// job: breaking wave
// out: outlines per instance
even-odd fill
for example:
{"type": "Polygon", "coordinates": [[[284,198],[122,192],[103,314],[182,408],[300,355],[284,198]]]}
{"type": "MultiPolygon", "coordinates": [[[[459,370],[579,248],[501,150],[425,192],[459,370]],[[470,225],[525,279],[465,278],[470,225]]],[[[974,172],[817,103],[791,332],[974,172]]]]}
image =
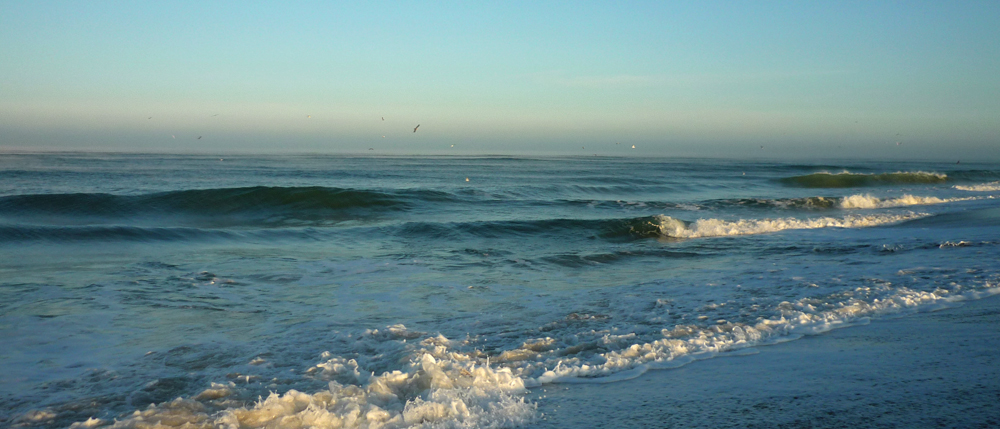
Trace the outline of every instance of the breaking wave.
{"type": "Polygon", "coordinates": [[[742,219],[734,221],[730,221],[719,219],[700,219],[693,222],[687,222],[663,215],[655,216],[648,225],[649,229],[655,229],[662,237],[681,238],[715,237],[760,234],[795,229],[840,228],[856,228],[871,227],[899,222],[928,216],[921,213],[909,213],[905,214],[850,215],[840,218],[826,217],[810,219],[785,218],[767,219],[742,219]]]}
{"type": "Polygon", "coordinates": [[[984,183],[976,185],[957,185],[953,187],[956,189],[966,191],[983,192],[987,192],[1000,191],[1000,181],[993,181],[995,182],[984,183]]]}
{"type": "Polygon", "coordinates": [[[854,173],[845,171],[840,173],[833,173],[823,172],[778,179],[782,183],[789,186],[812,188],[843,188],[906,184],[934,184],[947,182],[948,178],[947,174],[928,172],[901,172],[876,174],[854,173]]]}
{"type": "Polygon", "coordinates": [[[927,197],[908,195],[904,195],[900,197],[883,199],[866,195],[859,194],[841,198],[839,204],[839,208],[850,209],[866,209],[881,208],[900,207],[918,205],[929,205],[960,201],[970,200],[975,198],[957,198],[945,199],[934,197],[927,197]]]}
{"type": "Polygon", "coordinates": [[[882,282],[823,297],[811,297],[777,303],[773,309],[775,315],[748,323],[721,320],[702,324],[681,324],[663,328],[651,339],[633,333],[619,334],[606,331],[592,331],[587,338],[537,338],[525,340],[519,347],[492,354],[469,349],[467,342],[410,331],[401,325],[388,326],[382,334],[376,330],[365,336],[368,346],[392,355],[407,347],[404,367],[376,375],[355,359],[323,353],[321,362],[305,371],[312,377],[328,382],[327,388],[313,393],[289,390],[281,394],[274,392],[250,405],[238,399],[236,383],[215,383],[192,398],[179,398],[138,410],[123,419],[109,422],[94,418],[72,424],[71,429],[108,425],[114,429],[186,427],[199,428],[389,428],[432,427],[436,428],[513,427],[526,425],[538,419],[536,405],[523,400],[527,388],[553,383],[610,382],[634,378],[651,369],[673,368],[726,353],[734,353],[868,322],[870,317],[949,306],[957,302],[1000,294],[1000,285],[987,281],[977,286],[940,288],[928,293],[882,282]],[[406,340],[422,339],[416,346],[406,346],[406,340]]]}

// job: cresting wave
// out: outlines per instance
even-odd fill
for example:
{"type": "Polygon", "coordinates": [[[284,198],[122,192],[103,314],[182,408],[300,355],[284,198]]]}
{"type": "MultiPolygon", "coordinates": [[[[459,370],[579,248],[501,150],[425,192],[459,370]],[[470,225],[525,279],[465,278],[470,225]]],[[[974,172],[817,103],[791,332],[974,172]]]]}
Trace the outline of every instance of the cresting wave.
{"type": "Polygon", "coordinates": [[[844,172],[837,173],[822,172],[779,179],[781,183],[790,186],[810,188],[843,188],[906,184],[934,184],[947,182],[948,178],[947,174],[928,172],[901,172],[874,174],[844,172]]]}
{"type": "MultiPolygon", "coordinates": [[[[368,348],[393,356],[404,353],[406,364],[401,368],[376,374],[356,359],[323,354],[322,361],[305,372],[318,379],[328,381],[328,388],[311,394],[294,390],[270,395],[249,406],[236,398],[237,383],[214,383],[195,397],[154,404],[112,424],[110,428],[158,429],[172,427],[211,428],[395,428],[418,427],[464,428],[473,427],[517,427],[536,420],[536,406],[523,400],[524,389],[552,383],[587,382],[609,382],[633,378],[651,369],[678,367],[693,361],[785,341],[838,328],[867,323],[870,317],[949,305],[960,301],[1000,294],[1000,284],[987,281],[967,287],[954,284],[928,293],[880,282],[824,297],[812,297],[776,304],[774,316],[747,323],[719,320],[713,325],[678,325],[660,330],[660,339],[645,341],[634,333],[618,334],[605,330],[591,332],[586,339],[546,337],[526,340],[520,347],[489,356],[478,350],[469,350],[469,342],[411,331],[400,325],[389,326],[382,332],[375,330],[359,338],[368,348]]],[[[72,428],[96,427],[112,423],[96,419],[72,424],[72,428]]]]}
{"type": "Polygon", "coordinates": [[[957,185],[953,187],[956,189],[965,191],[982,192],[989,192],[1000,191],[1000,181],[993,181],[995,182],[984,183],[976,185],[972,185],[968,186],[964,185],[957,185]]]}
{"type": "Polygon", "coordinates": [[[668,216],[658,215],[648,225],[656,229],[661,236],[673,238],[689,238],[716,237],[761,234],[793,229],[840,228],[856,228],[871,227],[924,217],[928,215],[923,213],[909,213],[903,214],[851,215],[839,218],[826,217],[810,219],[782,218],[772,219],[743,219],[735,221],[729,221],[718,219],[701,219],[689,223],[668,216]]]}
{"type": "Polygon", "coordinates": [[[786,209],[822,210],[829,209],[866,209],[900,207],[916,205],[927,205],[969,200],[975,199],[975,197],[961,198],[944,198],[917,196],[908,194],[895,198],[882,198],[874,197],[868,194],[856,194],[851,196],[841,197],[824,197],[820,196],[814,197],[778,199],[748,198],[736,200],[723,200],[713,201],[705,206],[712,208],[726,208],[731,206],[786,209]]]}
{"type": "Polygon", "coordinates": [[[51,217],[68,218],[70,225],[85,221],[126,219],[142,216],[216,218],[236,218],[252,224],[279,224],[300,221],[343,220],[374,212],[403,210],[420,200],[445,201],[452,197],[448,193],[426,190],[405,190],[385,192],[323,187],[259,187],[188,190],[129,196],[99,193],[19,195],[0,197],[0,216],[18,217],[35,219],[51,217]]]}
{"type": "Polygon", "coordinates": [[[975,197],[945,199],[934,197],[929,197],[915,196],[907,194],[897,198],[882,199],[868,195],[860,195],[860,194],[841,198],[839,204],[839,208],[850,209],[866,209],[883,208],[900,207],[918,205],[927,205],[961,201],[973,200],[975,197]]]}

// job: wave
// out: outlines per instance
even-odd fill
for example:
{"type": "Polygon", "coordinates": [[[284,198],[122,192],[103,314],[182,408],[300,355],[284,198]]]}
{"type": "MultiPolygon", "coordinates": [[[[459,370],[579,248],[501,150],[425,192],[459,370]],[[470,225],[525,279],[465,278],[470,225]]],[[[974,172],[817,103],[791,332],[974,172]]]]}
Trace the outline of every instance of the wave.
{"type": "MultiPolygon", "coordinates": [[[[710,218],[687,222],[664,215],[617,219],[552,219],[528,221],[502,221],[444,224],[432,223],[412,223],[404,225],[400,230],[401,235],[453,239],[456,234],[467,234],[488,238],[555,236],[560,237],[578,237],[582,236],[597,237],[613,241],[622,240],[627,241],[654,238],[695,238],[760,234],[792,229],[810,229],[834,227],[845,228],[871,227],[925,217],[924,213],[849,215],[840,218],[826,217],[809,219],[787,218],[744,219],[733,221],[710,218]]],[[[891,199],[885,206],[893,204],[891,199]]]]}
{"type": "Polygon", "coordinates": [[[734,208],[740,208],[770,210],[805,210],[814,211],[835,209],[886,208],[919,205],[929,205],[976,199],[975,197],[961,198],[944,198],[917,196],[908,194],[895,198],[880,198],[865,194],[856,194],[844,197],[820,196],[792,198],[748,198],[712,200],[703,202],[676,203],[652,201],[564,201],[564,203],[599,208],[645,209],[649,208],[690,211],[709,210],[724,210],[734,208]]]}
{"type": "Polygon", "coordinates": [[[375,214],[409,209],[418,201],[436,201],[449,200],[452,196],[443,192],[423,190],[409,190],[388,192],[322,187],[259,187],[250,187],[176,191],[132,196],[98,193],[17,195],[0,198],[0,215],[38,220],[57,218],[62,223],[109,221],[147,216],[197,218],[225,224],[303,224],[331,222],[362,218],[375,214]]]}
{"type": "Polygon", "coordinates": [[[654,216],[643,232],[650,231],[656,231],[660,236],[672,238],[692,238],[748,235],[769,233],[792,229],[843,228],[856,228],[871,227],[900,222],[927,216],[927,214],[915,213],[899,214],[851,215],[839,218],[826,217],[810,219],[784,218],[768,219],[742,219],[734,221],[730,221],[719,219],[700,219],[693,222],[687,222],[663,215],[654,216]]]}
{"type": "Polygon", "coordinates": [[[864,209],[883,208],[900,207],[918,205],[928,205],[971,200],[976,198],[955,198],[945,199],[934,197],[929,197],[915,196],[907,194],[901,197],[884,199],[873,197],[869,195],[861,195],[860,194],[841,198],[839,202],[838,207],[846,209],[864,209]]]}
{"type": "MultiPolygon", "coordinates": [[[[477,349],[474,342],[408,330],[403,324],[370,331],[351,339],[357,346],[402,365],[376,373],[369,368],[379,363],[363,354],[356,357],[338,356],[324,351],[321,362],[304,371],[309,377],[328,383],[326,388],[310,394],[292,389],[280,394],[272,391],[269,396],[249,404],[240,397],[237,383],[216,383],[192,397],[155,404],[112,422],[94,418],[72,424],[72,428],[95,427],[110,424],[112,428],[146,427],[155,422],[170,422],[172,426],[266,428],[334,427],[507,427],[528,425],[538,420],[537,406],[524,400],[526,389],[553,383],[606,383],[634,378],[652,369],[676,368],[701,359],[752,352],[754,347],[765,346],[846,327],[867,324],[871,317],[952,306],[959,302],[1000,294],[1000,285],[988,282],[972,288],[939,288],[932,292],[892,286],[887,282],[852,293],[805,298],[776,305],[773,316],[746,323],[719,320],[712,324],[684,324],[662,328],[650,338],[632,333],[617,334],[606,331],[594,331],[584,336],[529,338],[516,348],[487,352],[477,349]]],[[[590,319],[574,313],[567,317],[577,322],[590,319]]],[[[254,363],[266,363],[258,357],[254,363]]]]}
{"type": "Polygon", "coordinates": [[[806,175],[787,177],[778,180],[783,184],[790,186],[810,188],[839,188],[866,187],[888,185],[923,184],[934,184],[947,182],[948,178],[947,174],[928,172],[901,172],[876,174],[856,173],[846,171],[839,173],[820,172],[806,175]]]}
{"type": "Polygon", "coordinates": [[[956,189],[965,191],[982,192],[989,192],[1000,191],[1000,181],[993,181],[995,182],[984,183],[976,185],[957,185],[953,187],[956,189]]]}
{"type": "Polygon", "coordinates": [[[194,228],[148,228],[124,226],[93,226],[69,227],[4,226],[0,226],[0,242],[9,243],[31,241],[69,242],[78,241],[187,241],[213,239],[230,239],[238,236],[235,234],[216,230],[210,231],[194,228]]]}

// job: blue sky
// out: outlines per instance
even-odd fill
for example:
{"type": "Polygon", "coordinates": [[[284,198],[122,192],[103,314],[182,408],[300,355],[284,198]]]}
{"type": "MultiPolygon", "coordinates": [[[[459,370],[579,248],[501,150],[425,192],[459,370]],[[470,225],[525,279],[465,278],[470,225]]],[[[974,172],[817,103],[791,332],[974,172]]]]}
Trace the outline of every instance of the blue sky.
{"type": "Polygon", "coordinates": [[[504,2],[490,6],[471,2],[137,2],[0,1],[0,149],[250,152],[438,153],[618,154],[648,156],[867,156],[883,158],[1000,157],[1000,2],[867,2],[504,2]]]}

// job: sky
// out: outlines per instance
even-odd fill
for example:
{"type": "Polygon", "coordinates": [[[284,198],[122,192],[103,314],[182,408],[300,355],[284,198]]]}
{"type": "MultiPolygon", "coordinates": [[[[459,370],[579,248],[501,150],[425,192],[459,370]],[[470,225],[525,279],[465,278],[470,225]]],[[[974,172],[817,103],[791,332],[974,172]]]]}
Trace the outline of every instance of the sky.
{"type": "Polygon", "coordinates": [[[41,150],[248,153],[299,152],[401,154],[520,154],[760,157],[869,157],[891,159],[1000,158],[1000,1],[828,1],[478,2],[28,1],[0,0],[0,151],[41,150]]]}

